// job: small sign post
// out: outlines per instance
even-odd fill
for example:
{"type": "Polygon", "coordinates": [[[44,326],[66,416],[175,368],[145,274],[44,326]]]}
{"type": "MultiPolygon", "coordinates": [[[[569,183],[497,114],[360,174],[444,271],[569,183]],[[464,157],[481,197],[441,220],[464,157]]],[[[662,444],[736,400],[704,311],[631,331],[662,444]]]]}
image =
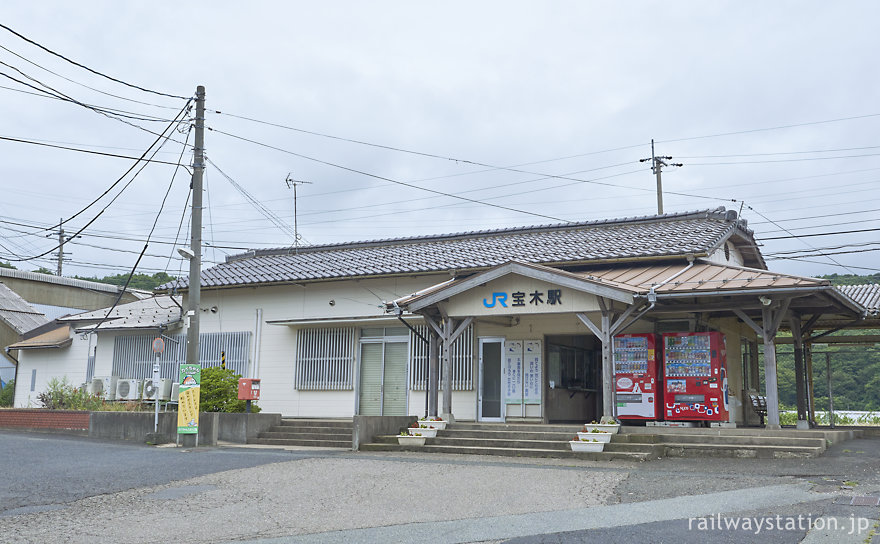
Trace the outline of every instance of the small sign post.
{"type": "Polygon", "coordinates": [[[155,403],[154,412],[154,433],[158,433],[159,403],[159,397],[158,390],[161,373],[160,370],[160,356],[164,351],[165,345],[164,340],[160,337],[153,339],[152,346],[153,351],[156,355],[156,359],[152,369],[153,386],[156,391],[154,402],[155,403]]]}
{"type": "Polygon", "coordinates": [[[179,372],[178,422],[178,441],[180,434],[196,434],[196,446],[198,446],[198,430],[201,364],[181,364],[179,372]]]}

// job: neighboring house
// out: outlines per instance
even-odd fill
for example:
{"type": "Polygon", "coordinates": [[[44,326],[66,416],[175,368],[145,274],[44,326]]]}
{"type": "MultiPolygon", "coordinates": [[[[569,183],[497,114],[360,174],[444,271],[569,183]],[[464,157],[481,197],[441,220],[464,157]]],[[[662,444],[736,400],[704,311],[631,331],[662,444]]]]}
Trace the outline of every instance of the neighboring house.
{"type": "Polygon", "coordinates": [[[182,345],[177,334],[180,324],[181,310],[179,304],[169,296],[158,296],[117,306],[108,313],[108,308],[60,318],[36,328],[23,335],[20,340],[5,349],[18,351],[19,368],[14,405],[18,407],[38,406],[37,395],[44,390],[51,379],[66,377],[71,385],[79,386],[94,377],[115,375],[130,378],[144,378],[152,375],[152,365],[156,361],[151,349],[151,340],[160,334],[168,336],[168,348],[163,356],[162,377],[176,378],[176,366],[179,361],[175,341],[182,345]]]}
{"type": "MultiPolygon", "coordinates": [[[[457,419],[567,421],[598,419],[612,411],[610,337],[615,332],[656,332],[721,331],[726,335],[731,421],[746,422],[742,391],[759,387],[756,328],[772,328],[764,347],[772,352],[775,329],[790,318],[799,322],[817,314],[851,322],[866,310],[825,281],[769,272],[746,221],[721,208],[689,213],[340,244],[250,251],[201,272],[200,362],[215,366],[224,351],[228,365],[244,376],[261,378],[262,409],[292,417],[350,417],[354,415],[402,415],[438,411],[439,365],[446,384],[442,412],[457,419]],[[488,413],[483,401],[507,378],[483,349],[526,342],[539,354],[528,399],[503,399],[500,413],[488,413]],[[423,339],[443,350],[430,349],[423,339]]],[[[105,322],[88,345],[74,337],[68,353],[78,359],[72,381],[85,380],[88,354],[95,355],[94,375],[112,373],[122,378],[144,377],[152,356],[147,347],[159,328],[154,320],[145,328],[108,329],[105,322]]],[[[63,321],[78,331],[87,332],[88,320],[76,315],[63,321]]],[[[37,353],[51,348],[34,349],[22,355],[22,366],[42,359],[37,353]]],[[[44,372],[49,376],[69,363],[45,361],[44,372]]],[[[186,294],[186,280],[159,288],[186,294]]],[[[178,362],[186,343],[180,338],[178,362]]],[[[17,393],[16,406],[27,399],[17,393]]],[[[176,364],[169,359],[163,373],[176,364]]]]}
{"type": "MultiPolygon", "coordinates": [[[[17,341],[22,334],[49,322],[48,318],[41,312],[28,303],[5,285],[0,282],[0,345],[6,346],[17,341]]],[[[7,356],[0,359],[0,379],[4,384],[15,377],[15,365],[11,357],[7,356]]]]}

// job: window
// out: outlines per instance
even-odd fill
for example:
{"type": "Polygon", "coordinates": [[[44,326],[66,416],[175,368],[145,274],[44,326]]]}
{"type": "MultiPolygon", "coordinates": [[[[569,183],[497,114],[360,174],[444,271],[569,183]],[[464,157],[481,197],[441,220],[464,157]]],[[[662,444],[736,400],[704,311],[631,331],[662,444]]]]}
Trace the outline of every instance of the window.
{"type": "MultiPolygon", "coordinates": [[[[470,325],[452,344],[450,352],[450,358],[452,365],[452,391],[459,391],[473,390],[473,325],[470,325]]],[[[428,345],[414,334],[410,333],[410,390],[426,390],[428,373],[428,345]]],[[[417,325],[413,327],[424,337],[428,339],[428,325],[417,325]]],[[[442,380],[443,372],[441,367],[440,372],[441,381],[438,385],[442,388],[442,380]]]]}
{"type": "MultiPolygon", "coordinates": [[[[204,368],[221,366],[221,355],[226,354],[226,367],[243,376],[248,376],[250,341],[250,331],[243,332],[203,333],[199,335],[199,361],[204,368]]],[[[115,336],[112,369],[111,374],[123,379],[152,379],[152,367],[156,360],[156,355],[152,350],[152,342],[157,335],[115,336]]],[[[159,358],[161,377],[178,381],[178,365],[186,361],[186,334],[179,334],[166,337],[165,349],[159,358]]]]}
{"type": "Polygon", "coordinates": [[[296,373],[295,387],[299,390],[353,390],[353,366],[357,341],[356,330],[353,326],[342,328],[300,329],[297,332],[296,373]]]}

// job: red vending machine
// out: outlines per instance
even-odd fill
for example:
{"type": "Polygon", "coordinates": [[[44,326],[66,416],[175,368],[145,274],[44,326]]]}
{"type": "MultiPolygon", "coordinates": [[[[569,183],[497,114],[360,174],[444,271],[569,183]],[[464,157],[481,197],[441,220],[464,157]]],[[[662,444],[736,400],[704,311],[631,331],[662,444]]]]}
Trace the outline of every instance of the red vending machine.
{"type": "Polygon", "coordinates": [[[653,334],[629,334],[615,336],[613,344],[617,414],[619,419],[662,420],[663,416],[661,351],[658,345],[659,336],[653,334]]]}
{"type": "Polygon", "coordinates": [[[728,409],[726,362],[726,343],[724,334],[717,332],[705,333],[663,333],[665,377],[665,416],[667,420],[692,421],[729,421],[728,409]]]}

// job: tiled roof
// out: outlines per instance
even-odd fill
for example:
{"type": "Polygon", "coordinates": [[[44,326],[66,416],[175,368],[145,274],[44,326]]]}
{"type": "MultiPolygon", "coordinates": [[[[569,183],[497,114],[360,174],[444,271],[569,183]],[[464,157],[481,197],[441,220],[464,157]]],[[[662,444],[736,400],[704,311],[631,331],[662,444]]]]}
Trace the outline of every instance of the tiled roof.
{"type": "Polygon", "coordinates": [[[809,278],[756,269],[723,265],[697,261],[692,267],[685,264],[617,267],[578,273],[582,277],[599,280],[614,285],[624,286],[638,289],[645,293],[653,288],[657,294],[678,293],[690,293],[697,294],[705,292],[778,288],[827,286],[831,283],[827,280],[809,278]]]}
{"type": "Polygon", "coordinates": [[[864,307],[874,316],[880,315],[880,284],[865,284],[863,285],[855,285],[837,286],[838,291],[839,290],[864,307]]]}
{"type": "MultiPolygon", "coordinates": [[[[106,320],[100,325],[99,330],[141,329],[153,329],[175,323],[180,320],[181,312],[180,306],[173,301],[170,296],[156,296],[156,297],[120,305],[112,310],[106,320]]],[[[102,321],[107,314],[107,308],[65,317],[57,319],[61,322],[77,323],[77,331],[93,330],[98,323],[102,321]]]]}
{"type": "Polygon", "coordinates": [[[45,315],[33,307],[13,291],[3,284],[0,284],[0,321],[5,323],[19,334],[27,332],[48,322],[49,320],[45,315]]]}
{"type": "MultiPolygon", "coordinates": [[[[754,245],[754,241],[743,220],[737,221],[735,212],[719,208],[714,210],[655,216],[528,227],[376,241],[255,251],[228,258],[227,262],[202,271],[201,282],[202,287],[216,287],[435,272],[454,270],[465,272],[486,269],[514,260],[529,263],[563,265],[684,256],[690,254],[697,256],[708,255],[736,232],[754,245]]],[[[186,288],[186,279],[164,285],[159,289],[186,288]]],[[[758,254],[757,265],[764,266],[758,254]]]]}

